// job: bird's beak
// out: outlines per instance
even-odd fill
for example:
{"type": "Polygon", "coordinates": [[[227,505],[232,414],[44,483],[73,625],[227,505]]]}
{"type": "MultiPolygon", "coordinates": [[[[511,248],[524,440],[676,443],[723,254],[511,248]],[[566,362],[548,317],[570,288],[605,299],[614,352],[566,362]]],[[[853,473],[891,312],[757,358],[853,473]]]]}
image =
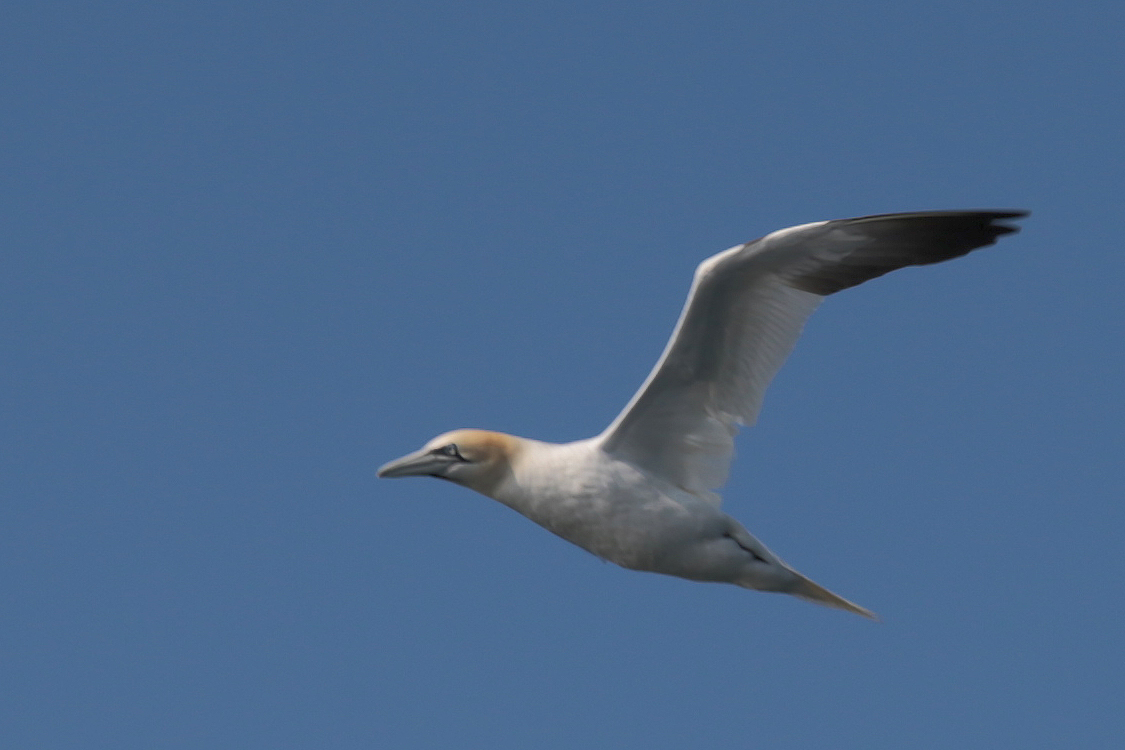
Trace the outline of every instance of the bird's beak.
{"type": "Polygon", "coordinates": [[[421,450],[389,462],[378,469],[377,476],[383,478],[392,478],[412,476],[441,475],[450,462],[448,457],[440,455],[435,455],[425,450],[421,450]]]}

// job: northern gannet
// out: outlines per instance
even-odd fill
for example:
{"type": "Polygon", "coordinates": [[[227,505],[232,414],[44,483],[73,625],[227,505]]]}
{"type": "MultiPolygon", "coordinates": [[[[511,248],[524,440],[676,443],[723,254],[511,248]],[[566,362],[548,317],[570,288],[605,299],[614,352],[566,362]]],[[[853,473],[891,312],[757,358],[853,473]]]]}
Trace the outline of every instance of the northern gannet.
{"type": "Polygon", "coordinates": [[[458,483],[502,503],[577,546],[625,568],[787,594],[875,619],[875,614],[831,592],[792,569],[721,508],[716,490],[727,481],[737,427],[755,422],[767,386],[795,344],[805,322],[824,297],[904,266],[931,264],[962,256],[1019,229],[997,222],[1026,216],[1024,211],[942,211],[880,215],[812,223],[780,230],[707,258],[698,267],[684,308],[660,360],[620,415],[597,437],[564,444],[552,444],[484,430],[460,429],[437,436],[418,451],[383,465],[378,477],[432,476],[458,483]]]}

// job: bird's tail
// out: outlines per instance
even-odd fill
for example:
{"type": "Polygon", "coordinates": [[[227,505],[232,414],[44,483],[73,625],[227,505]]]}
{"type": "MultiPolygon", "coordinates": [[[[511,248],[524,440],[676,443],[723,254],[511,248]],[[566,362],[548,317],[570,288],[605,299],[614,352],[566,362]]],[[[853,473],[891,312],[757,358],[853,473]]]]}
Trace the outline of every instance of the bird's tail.
{"type": "Polygon", "coordinates": [[[809,601],[826,606],[845,610],[878,621],[879,617],[874,613],[839,596],[819,585],[807,578],[798,574],[798,582],[789,593],[809,601]]]}

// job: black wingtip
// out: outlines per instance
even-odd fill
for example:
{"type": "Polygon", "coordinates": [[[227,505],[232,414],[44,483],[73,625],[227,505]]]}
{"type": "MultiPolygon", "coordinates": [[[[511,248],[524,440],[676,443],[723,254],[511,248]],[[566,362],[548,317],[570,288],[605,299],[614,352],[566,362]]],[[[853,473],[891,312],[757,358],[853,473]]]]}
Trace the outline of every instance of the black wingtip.
{"type": "Polygon", "coordinates": [[[1018,232],[1020,227],[996,222],[1026,217],[1030,213],[1023,210],[943,210],[875,215],[830,221],[826,227],[839,229],[862,240],[854,249],[841,257],[825,262],[787,280],[794,288],[826,296],[905,266],[934,264],[965,255],[973,250],[995,244],[998,237],[1018,232]]]}
{"type": "Polygon", "coordinates": [[[927,210],[869,215],[847,219],[841,219],[836,221],[855,222],[862,222],[892,219],[912,219],[916,218],[947,219],[966,219],[973,218],[986,221],[991,221],[1023,218],[1030,215],[1030,211],[1021,209],[954,209],[950,210],[927,210]]]}
{"type": "Polygon", "coordinates": [[[1030,215],[1030,211],[1024,210],[1010,210],[1006,211],[1000,211],[988,212],[993,226],[998,230],[997,235],[1002,235],[1020,232],[1021,227],[1005,224],[999,224],[994,222],[1010,219],[1022,219],[1030,215]]]}

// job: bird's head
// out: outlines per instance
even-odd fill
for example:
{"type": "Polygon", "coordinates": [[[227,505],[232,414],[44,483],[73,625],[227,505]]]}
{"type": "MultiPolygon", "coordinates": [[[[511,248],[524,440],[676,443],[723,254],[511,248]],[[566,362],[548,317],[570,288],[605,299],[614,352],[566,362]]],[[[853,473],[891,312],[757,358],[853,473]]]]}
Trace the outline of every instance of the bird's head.
{"type": "Polygon", "coordinates": [[[488,496],[510,471],[513,462],[520,450],[520,440],[510,435],[482,430],[460,429],[437,436],[419,450],[383,465],[377,472],[379,477],[390,478],[413,476],[431,476],[461,484],[488,496]]]}

